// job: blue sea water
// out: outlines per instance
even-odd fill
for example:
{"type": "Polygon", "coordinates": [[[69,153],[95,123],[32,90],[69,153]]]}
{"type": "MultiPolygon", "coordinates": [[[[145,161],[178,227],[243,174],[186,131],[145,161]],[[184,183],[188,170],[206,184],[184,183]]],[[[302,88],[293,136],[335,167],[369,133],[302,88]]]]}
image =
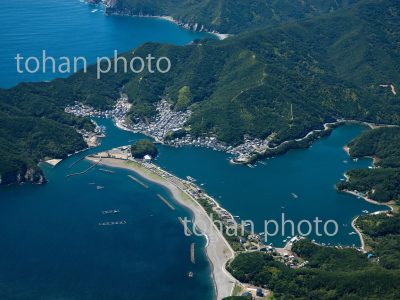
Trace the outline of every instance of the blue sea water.
{"type": "Polygon", "coordinates": [[[41,81],[53,79],[55,75],[49,72],[45,73],[40,72],[33,74],[25,73],[20,75],[17,71],[15,58],[18,53],[25,58],[32,56],[42,59],[42,50],[46,50],[46,55],[54,57],[59,64],[59,57],[65,56],[70,58],[82,56],[86,58],[89,63],[95,63],[97,57],[112,56],[115,49],[119,52],[128,51],[145,42],[156,42],[181,45],[188,43],[197,38],[213,37],[205,33],[196,33],[182,29],[174,24],[164,20],[111,16],[106,17],[101,6],[94,6],[75,0],[43,0],[39,1],[19,0],[1,1],[0,20],[0,39],[1,43],[0,52],[0,87],[10,87],[20,82],[33,81],[41,81]]]}
{"type": "MultiPolygon", "coordinates": [[[[72,156],[54,168],[42,165],[50,182],[43,186],[24,185],[0,189],[0,234],[2,241],[0,248],[0,299],[165,299],[211,299],[214,293],[209,265],[204,252],[204,238],[185,237],[177,218],[191,215],[176,204],[177,211],[173,212],[155,196],[160,193],[173,201],[166,190],[150,182],[147,190],[127,178],[129,171],[117,169],[115,174],[103,173],[97,167],[82,176],[66,178],[67,174],[85,170],[90,164],[84,160],[70,166],[87,154],[130,143],[144,136],[118,130],[109,119],[98,121],[107,127],[107,137],[99,148],[72,156]],[[196,265],[191,264],[189,250],[191,242],[196,243],[196,265]],[[125,220],[127,225],[99,226],[100,222],[125,220]],[[102,210],[119,209],[118,215],[102,215],[102,210]],[[192,270],[196,276],[190,279],[187,275],[192,270]]],[[[333,219],[340,225],[339,234],[332,238],[311,236],[321,242],[351,245],[360,243],[356,235],[349,235],[351,219],[365,210],[372,212],[381,209],[353,196],[337,193],[334,187],[347,169],[364,168],[372,163],[368,158],[353,162],[341,148],[365,128],[355,124],[336,129],[331,136],[319,140],[309,149],[291,151],[286,155],[267,160],[253,168],[229,164],[229,155],[207,149],[189,147],[175,148],[159,146],[160,155],[156,162],[162,167],[183,178],[189,175],[197,179],[200,184],[226,208],[243,219],[253,220],[258,231],[264,231],[263,220],[280,220],[282,212],[289,219],[297,222],[303,219],[312,220],[317,217],[323,220],[333,219]]],[[[98,9],[75,0],[39,1],[17,0],[2,3],[0,14],[0,87],[10,87],[22,81],[51,80],[55,74],[17,74],[13,57],[18,53],[24,56],[37,55],[44,49],[54,56],[84,56],[93,62],[97,56],[112,55],[112,50],[126,51],[146,41],[156,41],[165,43],[184,44],[207,35],[189,32],[162,20],[106,16],[98,9]]],[[[284,236],[279,236],[268,240],[276,245],[282,245],[284,236]]]]}
{"type": "Polygon", "coordinates": [[[55,168],[42,165],[50,183],[43,186],[28,185],[7,187],[0,190],[0,232],[2,239],[0,250],[0,299],[132,299],[163,299],[170,296],[174,299],[212,299],[214,292],[209,263],[204,251],[205,241],[202,237],[186,237],[177,217],[191,217],[189,213],[175,204],[176,211],[172,211],[157,197],[158,193],[175,203],[170,194],[165,189],[142,179],[150,188],[144,188],[127,177],[131,172],[117,168],[114,173],[105,173],[96,168],[81,176],[67,178],[66,175],[86,170],[91,163],[79,160],[90,153],[126,144],[144,136],[122,131],[113,126],[110,120],[99,122],[107,126],[107,137],[99,148],[80,153],[65,160],[55,168]],[[190,244],[195,242],[196,264],[190,262],[190,244]],[[98,223],[126,221],[125,225],[102,226],[98,223]],[[103,215],[103,211],[118,209],[118,214],[103,215]],[[195,273],[193,278],[188,277],[189,272],[195,273]]]}
{"type": "MultiPolygon", "coordinates": [[[[214,292],[209,264],[204,252],[204,238],[186,238],[177,217],[190,216],[188,212],[179,208],[173,213],[156,196],[157,192],[171,198],[164,189],[149,183],[150,189],[145,190],[127,178],[127,171],[119,170],[113,176],[95,170],[82,177],[66,179],[66,174],[84,169],[89,165],[84,160],[69,170],[69,165],[81,156],[75,155],[54,169],[43,166],[50,183],[44,186],[32,186],[10,187],[0,190],[0,233],[2,237],[0,249],[0,299],[163,299],[172,297],[176,299],[212,299],[214,292]],[[99,226],[99,222],[126,220],[127,225],[99,226]],[[196,243],[196,265],[190,262],[190,246],[192,242],[196,243]],[[120,215],[102,215],[102,210],[120,209],[120,215]],[[188,272],[194,272],[194,278],[188,278],[188,272]],[[105,189],[96,189],[102,185],[105,189]]],[[[43,49],[49,56],[58,57],[84,56],[90,63],[94,63],[97,57],[112,55],[114,50],[127,51],[148,41],[183,45],[197,38],[211,37],[207,34],[190,32],[164,20],[109,16],[105,16],[101,7],[90,6],[77,0],[43,0],[34,2],[27,0],[2,1],[0,12],[0,87],[10,88],[20,82],[50,80],[60,75],[51,73],[17,74],[15,57],[18,52],[21,56],[40,56],[43,49]]],[[[102,150],[125,144],[139,136],[111,129],[108,138],[103,141],[102,150]]]]}

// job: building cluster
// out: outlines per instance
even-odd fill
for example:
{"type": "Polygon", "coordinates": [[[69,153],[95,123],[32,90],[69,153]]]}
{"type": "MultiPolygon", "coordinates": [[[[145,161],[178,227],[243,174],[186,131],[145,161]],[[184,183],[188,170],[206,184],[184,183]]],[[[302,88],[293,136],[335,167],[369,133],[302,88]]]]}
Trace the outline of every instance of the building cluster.
{"type": "Polygon", "coordinates": [[[117,125],[121,128],[135,132],[139,132],[152,137],[158,142],[177,147],[182,146],[187,146],[206,147],[218,151],[223,151],[236,157],[234,161],[238,163],[248,163],[253,154],[262,152],[268,149],[268,140],[254,139],[248,136],[244,136],[244,142],[236,147],[227,145],[221,142],[214,136],[209,136],[197,137],[187,133],[182,137],[170,139],[165,138],[170,134],[183,129],[187,123],[191,115],[191,111],[174,111],[171,107],[170,103],[164,99],[158,102],[156,107],[157,115],[149,122],[139,121],[133,124],[126,117],[131,108],[132,104],[130,104],[126,95],[122,95],[115,105],[113,109],[104,111],[98,110],[90,106],[77,102],[73,105],[65,107],[65,112],[84,117],[95,117],[112,118],[117,125]]]}
{"type": "Polygon", "coordinates": [[[191,114],[191,111],[175,111],[171,109],[171,105],[165,100],[161,100],[156,106],[157,114],[150,123],[140,121],[127,127],[136,132],[140,132],[153,137],[156,141],[164,143],[165,137],[168,133],[182,129],[188,120],[191,114]]]}
{"type": "Polygon", "coordinates": [[[89,147],[98,147],[96,146],[100,145],[100,139],[104,137],[104,128],[98,125],[96,122],[92,121],[92,122],[95,126],[95,129],[92,131],[88,131],[84,129],[80,129],[76,131],[83,137],[83,138],[86,143],[89,147]]]}
{"type": "Polygon", "coordinates": [[[127,95],[122,95],[120,99],[118,99],[113,109],[104,111],[98,110],[90,106],[76,101],[73,105],[65,107],[65,112],[73,114],[77,116],[84,117],[95,117],[112,118],[115,120],[125,119],[126,115],[130,111],[131,105],[128,101],[127,95]]]}

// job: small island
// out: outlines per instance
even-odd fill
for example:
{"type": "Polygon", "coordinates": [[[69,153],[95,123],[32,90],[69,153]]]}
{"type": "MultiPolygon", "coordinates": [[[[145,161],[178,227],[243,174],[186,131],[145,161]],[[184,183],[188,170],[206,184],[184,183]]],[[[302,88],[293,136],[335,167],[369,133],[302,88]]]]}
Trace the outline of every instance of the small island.
{"type": "Polygon", "coordinates": [[[158,150],[156,146],[155,146],[153,142],[147,139],[143,139],[145,140],[140,140],[131,145],[131,156],[137,159],[142,159],[146,157],[152,159],[154,159],[158,154],[158,150]]]}

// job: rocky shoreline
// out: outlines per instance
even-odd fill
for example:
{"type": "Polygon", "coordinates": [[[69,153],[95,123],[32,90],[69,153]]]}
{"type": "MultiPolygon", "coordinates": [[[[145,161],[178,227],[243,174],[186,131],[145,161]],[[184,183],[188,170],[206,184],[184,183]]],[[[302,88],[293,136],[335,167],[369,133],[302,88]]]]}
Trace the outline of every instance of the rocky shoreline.
{"type": "Polygon", "coordinates": [[[104,5],[105,10],[105,14],[110,15],[126,16],[146,18],[154,18],[163,19],[173,23],[187,30],[198,32],[202,32],[211,34],[222,40],[230,36],[230,34],[224,34],[219,32],[215,30],[211,30],[207,28],[203,25],[196,23],[191,23],[181,19],[177,19],[171,16],[153,15],[142,11],[136,12],[128,8],[118,8],[118,0],[87,0],[87,4],[93,4],[91,5],[100,4],[104,5]]]}
{"type": "Polygon", "coordinates": [[[0,186],[4,186],[8,185],[19,184],[29,183],[36,184],[43,184],[47,182],[47,181],[42,171],[38,168],[27,167],[26,169],[20,170],[17,172],[6,173],[4,174],[0,174],[0,186]]]}

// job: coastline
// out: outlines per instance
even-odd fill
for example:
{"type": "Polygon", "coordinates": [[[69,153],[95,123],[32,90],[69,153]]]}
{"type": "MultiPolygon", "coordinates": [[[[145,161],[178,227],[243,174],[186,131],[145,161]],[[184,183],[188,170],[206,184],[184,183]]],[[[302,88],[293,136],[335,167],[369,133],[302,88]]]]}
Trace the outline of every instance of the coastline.
{"type": "MultiPolygon", "coordinates": [[[[389,208],[388,210],[380,210],[372,213],[366,214],[369,215],[374,215],[392,212],[395,210],[393,206],[389,203],[381,203],[374,200],[368,198],[368,197],[361,195],[355,191],[347,190],[342,190],[338,192],[341,192],[346,193],[356,197],[361,198],[365,201],[378,206],[385,206],[389,208]]],[[[360,249],[365,252],[367,250],[365,249],[366,243],[364,237],[361,230],[357,227],[356,223],[358,219],[361,215],[358,215],[352,219],[351,225],[355,232],[356,232],[360,239],[361,245],[360,249]]],[[[348,178],[348,175],[344,174],[345,177],[348,178]]]]}
{"type": "Polygon", "coordinates": [[[62,160],[63,159],[48,159],[50,160],[45,160],[44,163],[46,163],[54,167],[59,164],[62,160]]]}
{"type": "Polygon", "coordinates": [[[197,228],[204,234],[207,242],[206,249],[206,254],[210,262],[212,270],[212,275],[214,283],[216,296],[218,300],[231,295],[234,287],[237,280],[233,278],[225,268],[226,263],[234,257],[234,251],[214,224],[201,205],[187,193],[172,182],[160,176],[154,172],[135,161],[129,161],[111,158],[102,158],[100,163],[98,158],[88,156],[86,159],[93,162],[99,162],[99,165],[104,165],[110,167],[126,169],[134,172],[147,180],[163,186],[169,190],[176,202],[190,210],[197,228]]]}
{"type": "Polygon", "coordinates": [[[202,25],[197,24],[186,23],[176,20],[174,17],[165,15],[154,15],[146,14],[144,15],[132,14],[128,11],[116,10],[108,5],[102,1],[106,8],[105,10],[105,14],[109,15],[126,16],[144,18],[151,18],[164,20],[173,23],[182,28],[195,32],[202,32],[207,33],[213,35],[219,39],[219,40],[223,40],[233,35],[231,34],[223,34],[216,31],[215,30],[211,31],[202,25]],[[199,31],[198,27],[201,27],[199,31]]]}
{"type": "MultiPolygon", "coordinates": [[[[378,206],[385,206],[389,208],[389,210],[383,210],[377,211],[373,213],[369,213],[368,215],[373,215],[391,212],[392,212],[396,209],[388,202],[389,203],[382,203],[369,198],[359,193],[360,192],[344,189],[346,190],[337,190],[340,192],[346,193],[362,199],[367,202],[378,206]]],[[[363,235],[361,230],[357,227],[356,223],[358,219],[361,215],[359,215],[352,219],[351,225],[354,230],[357,234],[359,236],[361,244],[361,250],[365,252],[366,250],[366,243],[363,235]]],[[[347,154],[350,158],[351,157],[350,152],[350,148],[347,144],[343,148],[343,149],[347,154]]],[[[372,129],[378,128],[379,127],[373,124],[364,122],[362,123],[368,126],[372,129]]],[[[346,182],[350,180],[350,176],[346,173],[342,174],[346,178],[346,182]]],[[[369,157],[373,160],[373,163],[374,167],[377,159],[377,158],[373,157],[369,157]]]]}

